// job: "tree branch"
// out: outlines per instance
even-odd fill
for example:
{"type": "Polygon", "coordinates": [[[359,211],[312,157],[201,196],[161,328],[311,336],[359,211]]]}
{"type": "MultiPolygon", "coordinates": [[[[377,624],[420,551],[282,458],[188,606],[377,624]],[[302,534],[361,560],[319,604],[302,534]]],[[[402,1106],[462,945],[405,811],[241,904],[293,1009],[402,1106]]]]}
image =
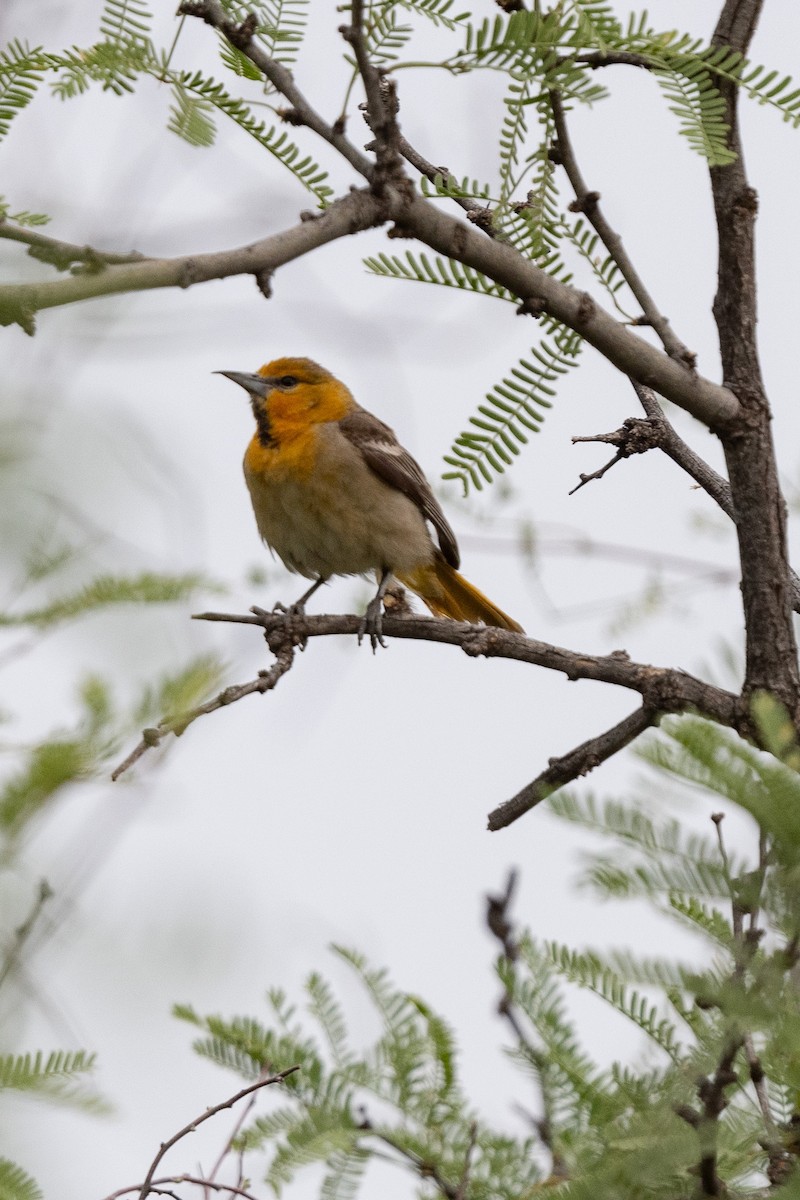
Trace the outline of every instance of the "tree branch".
{"type": "MultiPolygon", "coordinates": [[[[729,143],[737,158],[727,165],[712,167],[710,173],[718,236],[718,286],[713,308],[718,333],[724,378],[742,405],[737,419],[719,429],[731,487],[742,571],[742,597],[746,635],[745,664],[745,695],[761,689],[772,691],[788,708],[795,722],[800,722],[800,675],[791,609],[785,505],[778,480],[770,408],[761,372],[756,333],[757,314],[756,297],[755,228],[757,197],[747,178],[738,123],[738,87],[730,81],[718,78],[717,85],[725,105],[725,117],[730,130],[729,143]]],[[[712,39],[713,47],[728,47],[747,56],[764,0],[726,0],[712,39]]]]}
{"type": "MultiPolygon", "coordinates": [[[[166,287],[188,288],[202,282],[244,274],[262,276],[322,245],[380,224],[382,218],[377,200],[365,189],[352,192],[334,202],[323,212],[303,220],[297,225],[244,247],[219,252],[170,258],[144,258],[109,264],[98,270],[87,270],[53,282],[0,285],[0,325],[18,322],[29,332],[33,332],[33,318],[36,311],[105,295],[166,287]]],[[[50,239],[54,254],[60,246],[68,255],[72,250],[70,243],[59,243],[50,239]]],[[[99,260],[105,256],[97,251],[99,260]]]]}
{"type": "Polygon", "coordinates": [[[265,693],[274,689],[293,664],[296,639],[292,636],[293,626],[291,617],[282,630],[278,629],[267,635],[267,641],[276,658],[274,665],[268,670],[261,670],[255,679],[243,684],[229,686],[212,699],[192,709],[164,719],[155,727],[144,729],[141,740],[130,754],[112,771],[111,780],[116,781],[150,749],[159,745],[170,733],[179,736],[198,718],[234,703],[249,695],[265,693]]]}
{"type": "Polygon", "coordinates": [[[397,195],[391,207],[391,214],[404,234],[414,236],[431,248],[470,266],[506,288],[523,302],[529,300],[580,334],[622,372],[648,385],[711,427],[723,425],[739,413],[738,403],[731,391],[689,371],[682,365],[642,339],[599,306],[591,296],[557,280],[501,241],[487,238],[422,198],[397,195]]]}
{"type": "Polygon", "coordinates": [[[551,91],[550,98],[557,138],[554,148],[555,160],[563,166],[577,199],[570,209],[584,214],[597,233],[613,259],[641,308],[648,325],[654,329],[668,354],[683,365],[693,368],[696,363],[696,355],[686,347],[673,331],[667,318],[660,312],[625,249],[620,235],[611,228],[600,208],[598,192],[590,190],[585,182],[576,158],[569,133],[563,105],[559,91],[551,91]]]}
{"type": "Polygon", "coordinates": [[[256,19],[249,17],[239,25],[228,16],[219,0],[183,0],[178,9],[179,14],[198,17],[224,35],[232,45],[246,56],[291,104],[293,122],[308,127],[340,153],[364,178],[371,181],[375,170],[374,163],[353,146],[338,126],[327,123],[314,108],[296,85],[292,73],[265,52],[254,38],[256,19]]]}
{"type": "Polygon", "coordinates": [[[299,1065],[292,1067],[263,1078],[239,1091],[228,1099],[212,1107],[208,1108],[161,1145],[151,1164],[144,1181],[139,1190],[139,1200],[145,1200],[153,1189],[155,1172],[166,1153],[180,1140],[197,1129],[203,1123],[223,1111],[232,1107],[240,1100],[254,1092],[271,1085],[281,1083],[289,1076],[300,1069],[299,1065]]]}
{"type": "Polygon", "coordinates": [[[636,739],[639,735],[658,721],[660,713],[646,706],[642,706],[610,729],[580,745],[561,757],[551,758],[547,769],[512,798],[494,809],[489,815],[488,828],[492,831],[507,827],[561,787],[587,774],[636,739]]]}
{"type": "MultiPolygon", "coordinates": [[[[630,418],[623,423],[622,427],[612,433],[583,437],[573,437],[573,443],[599,441],[618,446],[618,454],[596,472],[579,476],[581,482],[569,493],[572,494],[586,483],[601,477],[621,459],[659,448],[690,476],[717,504],[728,517],[735,522],[735,513],[730,486],[727,481],[705,462],[678,434],[665,415],[652,390],[632,379],[632,385],[647,416],[647,421],[630,418]]],[[[790,568],[790,596],[793,610],[800,613],[800,577],[790,568]]]]}
{"type": "Polygon", "coordinates": [[[511,1029],[519,1048],[536,1072],[541,1092],[542,1118],[533,1118],[535,1127],[551,1158],[551,1178],[552,1182],[565,1180],[569,1177],[566,1161],[555,1143],[554,1131],[556,1106],[548,1075],[549,1060],[526,1036],[514,997],[516,965],[519,954],[519,943],[515,935],[515,928],[509,911],[516,888],[517,878],[516,869],[509,872],[504,892],[499,895],[487,895],[486,923],[490,932],[501,944],[500,960],[504,963],[509,983],[504,983],[503,992],[497,1005],[497,1013],[504,1018],[511,1029]]]}

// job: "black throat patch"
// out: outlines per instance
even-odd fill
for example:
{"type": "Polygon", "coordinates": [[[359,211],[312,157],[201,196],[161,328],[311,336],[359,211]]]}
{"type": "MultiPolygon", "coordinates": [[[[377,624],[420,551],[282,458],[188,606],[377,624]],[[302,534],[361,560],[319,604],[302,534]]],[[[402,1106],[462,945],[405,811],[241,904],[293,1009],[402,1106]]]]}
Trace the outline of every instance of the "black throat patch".
{"type": "Polygon", "coordinates": [[[251,406],[256,423],[259,442],[266,448],[276,448],[277,442],[271,431],[269,419],[264,400],[259,397],[251,396],[251,406]]]}

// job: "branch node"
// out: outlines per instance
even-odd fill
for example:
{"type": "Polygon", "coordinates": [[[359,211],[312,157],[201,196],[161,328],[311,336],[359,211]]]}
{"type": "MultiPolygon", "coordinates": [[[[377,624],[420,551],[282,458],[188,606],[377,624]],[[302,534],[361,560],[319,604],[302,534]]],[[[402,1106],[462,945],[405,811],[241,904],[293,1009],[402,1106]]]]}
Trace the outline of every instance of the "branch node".
{"type": "Polygon", "coordinates": [[[540,297],[528,297],[516,308],[516,315],[524,316],[529,315],[535,318],[539,318],[546,310],[546,305],[544,299],[540,297]]]}
{"type": "Polygon", "coordinates": [[[271,299],[273,294],[272,283],[274,275],[274,269],[266,268],[255,273],[254,277],[258,288],[262,295],[267,299],[271,299]]]}

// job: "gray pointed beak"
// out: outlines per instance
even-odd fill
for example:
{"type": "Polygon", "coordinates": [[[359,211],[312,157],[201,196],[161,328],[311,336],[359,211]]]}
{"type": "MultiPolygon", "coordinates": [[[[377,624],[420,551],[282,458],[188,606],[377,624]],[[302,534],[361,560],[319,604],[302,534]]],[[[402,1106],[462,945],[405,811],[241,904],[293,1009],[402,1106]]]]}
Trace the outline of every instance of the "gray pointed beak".
{"type": "Polygon", "coordinates": [[[223,370],[214,372],[227,378],[244,388],[249,394],[265,397],[271,389],[271,383],[259,374],[223,370]]]}

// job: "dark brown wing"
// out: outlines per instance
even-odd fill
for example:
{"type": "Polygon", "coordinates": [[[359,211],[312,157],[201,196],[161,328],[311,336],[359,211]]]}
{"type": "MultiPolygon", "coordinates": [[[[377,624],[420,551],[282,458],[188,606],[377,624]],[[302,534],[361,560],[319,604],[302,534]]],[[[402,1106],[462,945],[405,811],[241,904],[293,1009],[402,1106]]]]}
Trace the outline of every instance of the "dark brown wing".
{"type": "Polygon", "coordinates": [[[455,536],[419,465],[400,444],[391,428],[364,409],[357,407],[339,422],[340,431],[360,452],[369,466],[384,482],[400,491],[415,503],[423,515],[436,529],[442,554],[447,562],[454,568],[459,568],[460,556],[455,536]]]}

